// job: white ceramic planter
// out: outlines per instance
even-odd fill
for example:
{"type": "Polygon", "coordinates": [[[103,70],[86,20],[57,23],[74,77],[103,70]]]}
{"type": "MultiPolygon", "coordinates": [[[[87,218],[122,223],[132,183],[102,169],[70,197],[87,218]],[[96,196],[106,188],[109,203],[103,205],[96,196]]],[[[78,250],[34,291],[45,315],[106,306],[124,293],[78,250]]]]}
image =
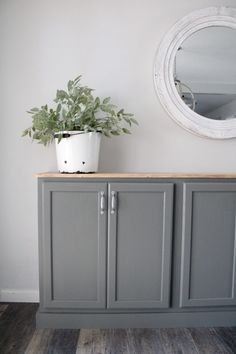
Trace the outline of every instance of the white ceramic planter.
{"type": "Polygon", "coordinates": [[[95,172],[98,170],[99,155],[100,149],[101,135],[100,133],[92,132],[87,133],[76,131],[67,131],[62,134],[67,134],[71,136],[62,139],[58,144],[58,138],[55,138],[55,142],[57,159],[58,170],[61,172],[71,173],[82,172],[84,173],[95,172]]]}

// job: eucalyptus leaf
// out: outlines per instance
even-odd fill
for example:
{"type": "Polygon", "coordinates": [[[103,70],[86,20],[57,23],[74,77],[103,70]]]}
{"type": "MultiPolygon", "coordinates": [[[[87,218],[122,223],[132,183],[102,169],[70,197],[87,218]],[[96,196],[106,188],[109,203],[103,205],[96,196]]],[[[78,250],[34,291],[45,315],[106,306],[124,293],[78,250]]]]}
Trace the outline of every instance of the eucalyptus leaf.
{"type": "Polygon", "coordinates": [[[135,118],[131,117],[130,120],[131,122],[137,125],[138,125],[138,122],[135,118]]]}
{"type": "Polygon", "coordinates": [[[122,128],[122,131],[126,134],[131,134],[131,132],[126,128],[122,128]]]}
{"type": "Polygon", "coordinates": [[[30,112],[34,112],[32,113],[37,112],[39,111],[39,108],[35,107],[31,109],[30,108],[30,112]]]}
{"type": "Polygon", "coordinates": [[[22,136],[23,137],[29,134],[29,129],[25,129],[22,133],[21,137],[22,136]]]}
{"type": "Polygon", "coordinates": [[[111,99],[110,97],[106,97],[103,101],[103,104],[107,104],[111,99]]]}
{"type": "Polygon", "coordinates": [[[112,130],[111,133],[113,135],[119,136],[120,135],[119,131],[115,130],[112,130]]]}

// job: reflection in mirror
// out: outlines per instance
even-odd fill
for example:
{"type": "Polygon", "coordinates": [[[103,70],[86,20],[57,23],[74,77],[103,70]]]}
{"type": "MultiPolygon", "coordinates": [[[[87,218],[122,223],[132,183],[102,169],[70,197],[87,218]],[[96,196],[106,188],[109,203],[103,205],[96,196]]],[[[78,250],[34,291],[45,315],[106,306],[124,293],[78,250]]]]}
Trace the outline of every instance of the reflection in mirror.
{"type": "Polygon", "coordinates": [[[180,96],[187,105],[194,111],[202,116],[217,120],[226,120],[236,118],[236,30],[231,28],[218,26],[204,28],[196,32],[185,40],[177,52],[175,59],[174,78],[176,88],[180,96]]]}

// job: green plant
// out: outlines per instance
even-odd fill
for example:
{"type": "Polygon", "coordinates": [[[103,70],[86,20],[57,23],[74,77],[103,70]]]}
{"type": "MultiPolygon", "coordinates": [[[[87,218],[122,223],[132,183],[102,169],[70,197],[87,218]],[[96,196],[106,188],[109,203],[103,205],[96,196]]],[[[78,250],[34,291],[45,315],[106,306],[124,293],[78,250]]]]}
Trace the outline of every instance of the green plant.
{"type": "Polygon", "coordinates": [[[81,86],[81,75],[74,80],[70,80],[67,85],[67,91],[63,90],[57,90],[55,101],[56,105],[56,109],[50,108],[46,104],[40,108],[35,107],[28,111],[32,118],[32,126],[23,131],[22,136],[28,136],[42,144],[46,145],[50,143],[54,140],[56,133],[59,142],[61,140],[63,131],[73,131],[98,132],[108,137],[115,135],[119,135],[123,133],[130,134],[129,128],[133,123],[138,124],[136,120],[133,118],[133,114],[125,113],[123,109],[118,110],[116,106],[111,103],[110,96],[102,100],[98,97],[94,98],[92,89],[86,86],[81,86]]]}

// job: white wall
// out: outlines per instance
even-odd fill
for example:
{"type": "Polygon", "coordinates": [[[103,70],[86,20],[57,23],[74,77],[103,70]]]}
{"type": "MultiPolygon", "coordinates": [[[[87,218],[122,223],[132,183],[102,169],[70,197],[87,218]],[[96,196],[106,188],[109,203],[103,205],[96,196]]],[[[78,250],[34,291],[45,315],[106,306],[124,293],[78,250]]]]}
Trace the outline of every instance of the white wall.
{"type": "Polygon", "coordinates": [[[56,169],[54,147],[47,149],[20,137],[22,129],[30,125],[30,120],[25,111],[33,106],[43,104],[51,100],[56,89],[64,87],[68,79],[83,73],[85,83],[97,89],[97,94],[104,96],[110,95],[116,103],[134,113],[140,124],[139,128],[135,128],[131,137],[127,136],[102,141],[100,171],[139,171],[236,172],[236,139],[228,141],[214,141],[192,135],[175,124],[166,114],[155,95],[152,76],[154,56],[158,45],[164,34],[175,21],[192,11],[203,7],[221,5],[235,5],[235,0],[228,1],[204,0],[118,0],[39,0],[0,0],[0,84],[1,118],[0,143],[1,153],[0,174],[1,178],[0,191],[1,200],[0,219],[0,287],[2,291],[2,299],[28,300],[37,298],[38,283],[37,248],[37,197],[36,182],[33,173],[56,169]]]}

